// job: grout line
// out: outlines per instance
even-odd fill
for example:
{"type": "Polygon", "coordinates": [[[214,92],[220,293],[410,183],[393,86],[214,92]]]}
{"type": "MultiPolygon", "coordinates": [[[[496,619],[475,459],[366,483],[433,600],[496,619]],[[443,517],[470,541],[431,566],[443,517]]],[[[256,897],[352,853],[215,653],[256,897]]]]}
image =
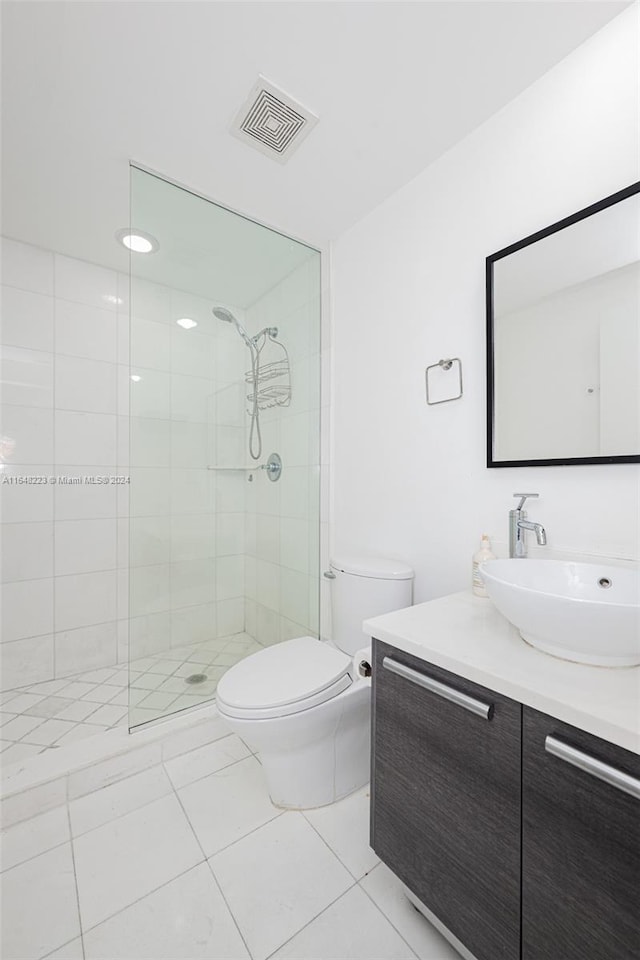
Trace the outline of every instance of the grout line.
{"type": "MultiPolygon", "coordinates": [[[[71,834],[67,838],[45,849],[14,864],[10,867],[0,869],[0,878],[8,874],[13,870],[35,860],[44,855],[54,850],[71,843],[72,838],[71,834]]],[[[15,827],[24,825],[31,819],[35,819],[40,816],[43,816],[67,804],[65,800],[61,804],[46,811],[42,814],[36,814],[35,817],[19,822],[3,829],[2,834],[7,833],[15,827]]]]}
{"type": "Polygon", "coordinates": [[[81,927],[82,936],[95,930],[105,923],[134,906],[165,887],[184,876],[196,868],[202,865],[207,860],[199,860],[170,879],[133,900],[125,906],[120,908],[110,915],[105,917],[98,922],[89,927],[81,927]]]}
{"type": "MultiPolygon", "coordinates": [[[[406,938],[390,917],[386,914],[382,908],[371,895],[366,888],[361,885],[361,881],[358,881],[358,886],[401,938],[411,952],[418,958],[419,956],[413,948],[408,942],[406,938]]],[[[381,861],[373,867],[361,880],[363,880],[377,869],[378,867],[383,866],[383,862],[381,861]]],[[[422,917],[425,922],[431,927],[426,917],[422,917]]],[[[412,908],[421,916],[417,908],[412,908]]],[[[434,926],[432,929],[435,930],[434,926]]]]}
{"type": "Polygon", "coordinates": [[[282,943],[273,951],[267,956],[266,960],[273,956],[287,944],[291,942],[297,936],[335,904],[343,897],[358,885],[357,881],[355,881],[337,896],[290,937],[282,943]]]}
{"type": "Polygon", "coordinates": [[[66,805],[67,820],[69,832],[71,853],[74,876],[74,883],[76,894],[76,902],[78,914],[78,918],[79,934],[81,942],[83,960],[85,959],[85,953],[82,920],[80,906],[79,892],[73,836],[71,825],[70,811],[68,801],[66,805]]]}
{"type": "Polygon", "coordinates": [[[165,768],[165,773],[169,779],[175,796],[181,808],[196,841],[204,857],[204,862],[206,863],[213,880],[219,891],[231,918],[246,949],[250,958],[252,956],[245,939],[233,913],[230,908],[224,893],[219,883],[203,847],[179,795],[178,791],[173,784],[169,775],[165,768]]]}
{"type": "MultiPolygon", "coordinates": [[[[342,859],[338,853],[330,844],[311,821],[307,817],[304,810],[301,809],[300,812],[307,823],[315,832],[340,863],[354,879],[357,884],[360,878],[358,878],[342,859]]],[[[333,801],[335,803],[341,801],[333,801]]]]}
{"type": "MultiPolygon", "coordinates": [[[[198,783],[205,779],[242,762],[250,758],[252,754],[232,761],[217,769],[178,786],[173,781],[170,771],[166,769],[167,765],[186,754],[183,754],[166,761],[162,761],[167,776],[168,776],[174,791],[182,790],[192,786],[193,784],[198,783]]],[[[224,737],[217,741],[211,741],[207,744],[203,744],[202,747],[210,747],[214,743],[219,743],[228,737],[224,737]]],[[[201,748],[194,748],[191,752],[195,752],[195,750],[201,748]]],[[[234,733],[227,736],[236,736],[234,733]]]]}

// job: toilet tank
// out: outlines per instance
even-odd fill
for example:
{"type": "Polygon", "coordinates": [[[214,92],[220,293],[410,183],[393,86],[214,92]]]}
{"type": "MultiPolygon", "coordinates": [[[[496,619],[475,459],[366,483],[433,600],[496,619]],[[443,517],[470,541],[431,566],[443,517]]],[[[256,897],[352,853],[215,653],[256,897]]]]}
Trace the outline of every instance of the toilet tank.
{"type": "Polygon", "coordinates": [[[411,605],[414,572],[408,565],[396,560],[377,557],[357,557],[339,556],[330,561],[332,629],[332,638],[334,645],[351,656],[367,642],[361,627],[363,620],[411,605]]]}

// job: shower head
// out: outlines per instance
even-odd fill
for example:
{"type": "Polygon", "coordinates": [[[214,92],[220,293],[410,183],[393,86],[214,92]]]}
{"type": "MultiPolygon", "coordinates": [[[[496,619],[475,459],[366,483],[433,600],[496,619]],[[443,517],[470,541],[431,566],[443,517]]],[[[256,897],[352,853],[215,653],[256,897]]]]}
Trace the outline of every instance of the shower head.
{"type": "Polygon", "coordinates": [[[218,319],[225,322],[233,324],[242,338],[251,350],[254,346],[254,344],[244,328],[237,319],[230,311],[223,307],[214,307],[212,310],[214,316],[218,319]]]}
{"type": "Polygon", "coordinates": [[[236,319],[231,312],[224,308],[220,307],[215,307],[217,308],[213,308],[213,313],[216,318],[225,322],[237,324],[236,319]]]}

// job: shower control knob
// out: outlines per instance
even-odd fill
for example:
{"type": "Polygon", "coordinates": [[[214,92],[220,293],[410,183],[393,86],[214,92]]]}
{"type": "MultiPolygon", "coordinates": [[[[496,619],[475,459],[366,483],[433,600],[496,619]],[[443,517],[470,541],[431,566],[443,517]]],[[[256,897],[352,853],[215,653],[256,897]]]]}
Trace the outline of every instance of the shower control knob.
{"type": "Polygon", "coordinates": [[[273,482],[277,481],[280,477],[282,472],[282,461],[280,457],[277,453],[271,453],[265,464],[263,464],[257,469],[265,470],[269,479],[273,482]]]}

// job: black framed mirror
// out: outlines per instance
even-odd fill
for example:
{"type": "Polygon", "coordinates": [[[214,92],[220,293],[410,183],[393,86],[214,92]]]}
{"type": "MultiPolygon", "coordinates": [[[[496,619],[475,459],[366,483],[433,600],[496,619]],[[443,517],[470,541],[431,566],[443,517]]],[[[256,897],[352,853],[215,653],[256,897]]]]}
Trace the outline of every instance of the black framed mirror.
{"type": "Polygon", "coordinates": [[[487,362],[487,467],[501,467],[640,462],[640,181],[486,258],[487,362]]]}

